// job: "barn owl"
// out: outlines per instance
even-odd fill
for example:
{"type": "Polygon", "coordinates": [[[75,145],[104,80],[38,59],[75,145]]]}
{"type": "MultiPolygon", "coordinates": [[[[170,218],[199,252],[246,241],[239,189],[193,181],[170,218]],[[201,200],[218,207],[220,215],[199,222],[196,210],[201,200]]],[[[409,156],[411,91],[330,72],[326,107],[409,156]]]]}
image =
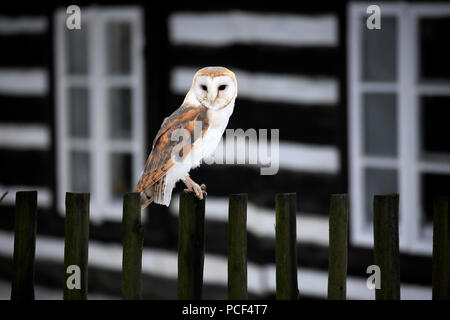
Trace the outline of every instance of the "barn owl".
{"type": "Polygon", "coordinates": [[[192,84],[181,106],[177,110],[164,120],[153,142],[152,149],[138,183],[136,191],[140,192],[142,209],[152,202],[169,206],[173,189],[178,181],[182,180],[187,187],[186,191],[193,192],[199,199],[203,199],[206,188],[205,184],[199,185],[190,178],[189,171],[199,166],[202,159],[212,155],[220,141],[222,135],[225,130],[233,110],[237,93],[237,82],[234,73],[225,67],[206,67],[198,70],[193,79],[192,84]],[[173,135],[181,131],[186,132],[190,139],[190,143],[180,153],[174,152],[179,146],[179,139],[173,139],[173,135]],[[195,128],[199,128],[200,134],[194,134],[195,128]]]}

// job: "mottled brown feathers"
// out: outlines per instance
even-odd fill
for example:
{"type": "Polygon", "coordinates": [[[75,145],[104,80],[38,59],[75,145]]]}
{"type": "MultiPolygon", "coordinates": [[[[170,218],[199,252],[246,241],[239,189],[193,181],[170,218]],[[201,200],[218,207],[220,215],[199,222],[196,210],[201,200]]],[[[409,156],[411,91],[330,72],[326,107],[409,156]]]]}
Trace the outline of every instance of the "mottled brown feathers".
{"type": "Polygon", "coordinates": [[[178,129],[187,129],[191,137],[191,145],[184,148],[185,153],[180,152],[180,156],[184,158],[188,155],[193,144],[198,137],[194,137],[194,129],[196,121],[201,121],[202,125],[202,134],[206,131],[209,125],[207,115],[207,108],[202,106],[198,107],[188,106],[183,105],[168,117],[164,119],[163,123],[154,140],[151,153],[148,158],[143,172],[137,187],[136,191],[141,192],[155,185],[151,193],[147,194],[148,198],[154,195],[156,191],[160,192],[164,190],[164,180],[156,185],[167,172],[176,163],[172,158],[172,154],[173,148],[182,140],[172,141],[171,137],[173,132],[178,129]]]}
{"type": "Polygon", "coordinates": [[[201,76],[207,76],[212,78],[222,76],[228,76],[232,79],[236,86],[238,84],[237,83],[235,75],[232,71],[224,67],[206,67],[199,70],[198,70],[194,77],[194,82],[196,77],[201,76]]]}
{"type": "Polygon", "coordinates": [[[226,76],[224,75],[230,76],[235,79],[235,77],[234,73],[230,70],[224,67],[205,67],[199,70],[198,70],[195,76],[208,76],[213,78],[215,77],[222,76],[226,76]]]}

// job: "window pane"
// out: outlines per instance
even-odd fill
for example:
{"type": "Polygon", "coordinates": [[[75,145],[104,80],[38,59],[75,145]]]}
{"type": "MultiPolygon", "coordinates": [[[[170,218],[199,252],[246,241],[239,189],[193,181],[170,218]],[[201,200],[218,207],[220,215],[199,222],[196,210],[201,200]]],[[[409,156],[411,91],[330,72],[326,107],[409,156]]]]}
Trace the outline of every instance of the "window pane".
{"type": "Polygon", "coordinates": [[[85,138],[89,136],[89,111],[88,102],[89,104],[88,90],[85,88],[70,88],[68,93],[69,99],[69,117],[68,121],[70,130],[69,134],[73,137],[80,137],[85,138]]]}
{"type": "Polygon", "coordinates": [[[123,197],[124,193],[131,191],[132,187],[131,185],[132,183],[132,156],[129,154],[112,153],[110,158],[111,160],[111,164],[110,168],[111,172],[111,190],[112,198],[120,201],[123,197]]]}
{"type": "Polygon", "coordinates": [[[81,193],[90,192],[90,156],[88,152],[71,151],[70,156],[70,166],[71,188],[71,192],[79,192],[81,193]]]}
{"type": "Polygon", "coordinates": [[[131,89],[127,88],[114,88],[109,90],[109,104],[111,109],[109,113],[110,119],[110,137],[114,139],[115,138],[131,138],[131,95],[131,89]]]}
{"type": "Polygon", "coordinates": [[[422,219],[421,223],[423,227],[427,225],[431,225],[433,220],[433,198],[437,196],[446,196],[450,195],[450,175],[445,175],[424,173],[421,177],[421,201],[422,219]]]}
{"type": "Polygon", "coordinates": [[[363,114],[364,120],[364,152],[368,155],[393,156],[397,155],[397,123],[396,96],[393,94],[365,94],[363,98],[364,108],[363,114]]]}
{"type": "Polygon", "coordinates": [[[374,195],[389,194],[398,193],[398,185],[397,170],[391,169],[385,169],[367,168],[365,171],[365,191],[366,213],[367,222],[371,224],[373,221],[373,201],[374,195]]]}
{"type": "Polygon", "coordinates": [[[420,54],[420,78],[423,80],[450,80],[450,44],[448,40],[448,36],[450,33],[450,17],[445,17],[441,18],[423,18],[419,20],[420,54]]]}
{"type": "Polygon", "coordinates": [[[75,75],[86,75],[88,72],[88,43],[87,36],[88,32],[88,27],[85,21],[83,21],[83,15],[81,15],[81,29],[77,29],[69,30],[64,24],[64,28],[66,35],[66,55],[67,53],[66,62],[67,62],[66,69],[67,73],[75,75]]]}
{"type": "Polygon", "coordinates": [[[111,22],[106,25],[107,34],[106,36],[107,46],[106,50],[107,54],[107,72],[110,74],[131,74],[131,25],[127,22],[111,22]]]}
{"type": "Polygon", "coordinates": [[[366,19],[365,16],[362,20],[361,30],[362,28],[363,60],[363,80],[372,81],[396,81],[396,65],[397,43],[397,20],[393,17],[381,17],[381,29],[373,29],[371,30],[366,27],[366,19]]]}
{"type": "MultiPolygon", "coordinates": [[[[447,159],[450,154],[450,128],[449,124],[450,114],[450,97],[440,96],[431,96],[427,97],[421,97],[420,104],[421,115],[420,119],[421,123],[422,147],[422,157],[429,159],[434,158],[429,153],[446,153],[447,159]]],[[[439,154],[433,156],[439,158],[439,154]]]]}

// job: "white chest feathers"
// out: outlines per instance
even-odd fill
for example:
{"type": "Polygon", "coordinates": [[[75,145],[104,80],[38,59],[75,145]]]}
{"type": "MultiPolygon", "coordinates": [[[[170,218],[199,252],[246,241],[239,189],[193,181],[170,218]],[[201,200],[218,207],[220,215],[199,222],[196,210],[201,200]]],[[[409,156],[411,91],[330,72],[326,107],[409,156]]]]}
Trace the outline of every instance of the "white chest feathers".
{"type": "Polygon", "coordinates": [[[212,155],[216,149],[227,126],[230,117],[233,111],[234,105],[234,99],[228,106],[222,109],[218,110],[208,110],[208,119],[209,127],[200,139],[196,140],[191,151],[191,156],[189,161],[192,169],[200,165],[201,160],[208,157],[212,155]]]}

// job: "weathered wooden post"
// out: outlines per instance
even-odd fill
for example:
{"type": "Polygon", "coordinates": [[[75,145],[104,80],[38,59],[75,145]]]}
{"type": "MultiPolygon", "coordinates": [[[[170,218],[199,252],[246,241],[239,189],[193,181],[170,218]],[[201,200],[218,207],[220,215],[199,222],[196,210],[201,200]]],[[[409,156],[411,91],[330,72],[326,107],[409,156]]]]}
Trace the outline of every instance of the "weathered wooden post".
{"type": "Polygon", "coordinates": [[[82,300],[87,299],[88,285],[88,254],[89,232],[89,209],[90,195],[87,193],[67,193],[65,203],[66,207],[65,230],[64,268],[64,300],[82,300]]]}
{"type": "Polygon", "coordinates": [[[229,208],[228,231],[228,299],[233,300],[242,300],[248,298],[247,287],[247,232],[246,228],[247,214],[247,194],[231,194],[229,197],[229,208]]]}
{"type": "Polygon", "coordinates": [[[296,193],[284,193],[282,194],[277,194],[275,198],[276,216],[276,299],[298,299],[299,295],[297,276],[297,257],[296,234],[296,193]]]}
{"type": "Polygon", "coordinates": [[[183,192],[180,197],[179,220],[178,249],[178,299],[201,299],[202,293],[203,277],[204,255],[204,230],[205,208],[205,199],[199,200],[193,193],[183,192]]]}
{"type": "Polygon", "coordinates": [[[122,275],[122,298],[125,300],[136,300],[141,299],[142,295],[141,279],[142,263],[142,257],[143,241],[146,228],[141,225],[141,215],[140,194],[136,192],[131,192],[124,195],[123,204],[122,236],[123,248],[122,275]]]}
{"type": "Polygon", "coordinates": [[[344,194],[331,195],[329,217],[329,243],[328,288],[328,299],[333,300],[345,300],[346,298],[347,257],[348,253],[348,195],[344,194]]]}
{"type": "Polygon", "coordinates": [[[36,235],[37,219],[37,191],[24,191],[16,193],[16,203],[14,221],[14,229],[15,233],[14,240],[14,247],[13,262],[11,300],[34,300],[34,271],[36,235]]]}
{"type": "Polygon", "coordinates": [[[381,288],[375,290],[375,296],[377,300],[400,300],[400,272],[399,249],[399,231],[398,219],[399,197],[396,193],[391,195],[375,195],[374,200],[374,263],[380,268],[381,274],[381,288]]]}
{"type": "Polygon", "coordinates": [[[434,213],[433,220],[433,247],[432,270],[432,296],[433,300],[450,300],[450,224],[449,209],[450,197],[438,197],[434,199],[433,209],[434,213]]]}

